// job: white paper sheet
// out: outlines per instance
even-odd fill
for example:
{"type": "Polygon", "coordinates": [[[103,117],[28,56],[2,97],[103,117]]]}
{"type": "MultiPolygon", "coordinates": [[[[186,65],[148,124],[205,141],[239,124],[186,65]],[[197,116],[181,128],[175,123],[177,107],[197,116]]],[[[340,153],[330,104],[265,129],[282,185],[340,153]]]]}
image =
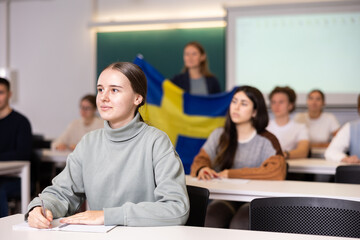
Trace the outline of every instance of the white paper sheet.
{"type": "Polygon", "coordinates": [[[52,227],[48,229],[39,229],[30,227],[26,221],[23,222],[12,226],[13,231],[14,230],[41,231],[63,231],[82,232],[92,232],[105,233],[117,226],[115,225],[108,226],[102,225],[86,225],[70,224],[66,224],[60,223],[60,219],[56,219],[51,223],[52,227]]]}

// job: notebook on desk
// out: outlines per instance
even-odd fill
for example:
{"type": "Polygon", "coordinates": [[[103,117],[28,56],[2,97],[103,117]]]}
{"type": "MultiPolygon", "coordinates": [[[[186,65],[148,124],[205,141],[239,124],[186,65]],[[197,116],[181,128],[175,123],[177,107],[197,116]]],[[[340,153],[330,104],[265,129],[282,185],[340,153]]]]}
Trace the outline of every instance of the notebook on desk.
{"type": "Polygon", "coordinates": [[[27,222],[25,221],[21,223],[13,225],[12,228],[13,230],[32,231],[62,231],[81,232],[91,232],[104,233],[108,232],[117,226],[115,225],[108,226],[102,225],[88,225],[72,224],[60,223],[60,219],[56,219],[51,223],[52,227],[48,229],[40,229],[34,228],[29,226],[27,222]]]}

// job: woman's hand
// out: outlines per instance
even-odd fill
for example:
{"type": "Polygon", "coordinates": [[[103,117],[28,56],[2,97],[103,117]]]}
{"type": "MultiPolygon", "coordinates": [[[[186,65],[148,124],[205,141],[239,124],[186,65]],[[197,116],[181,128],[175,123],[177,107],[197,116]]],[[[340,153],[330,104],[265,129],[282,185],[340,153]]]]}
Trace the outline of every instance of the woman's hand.
{"type": "Polygon", "coordinates": [[[229,173],[228,169],[226,169],[218,173],[219,177],[224,178],[228,178],[228,171],[229,173]]]}
{"type": "Polygon", "coordinates": [[[35,207],[29,212],[28,221],[29,226],[32,227],[42,229],[50,228],[51,226],[51,221],[53,220],[53,216],[51,211],[46,209],[46,218],[43,216],[41,207],[35,207]]]}
{"type": "Polygon", "coordinates": [[[349,156],[342,159],[341,162],[352,163],[360,163],[360,159],[355,155],[351,155],[353,156],[349,156]]]}
{"type": "Polygon", "coordinates": [[[76,148],[76,144],[71,144],[69,147],[70,150],[72,151],[76,148]]]}
{"type": "Polygon", "coordinates": [[[208,167],[203,167],[205,168],[201,168],[198,174],[197,178],[200,180],[210,180],[214,178],[218,178],[219,176],[217,172],[216,172],[212,169],[208,167]]]}
{"type": "Polygon", "coordinates": [[[62,143],[60,144],[58,144],[55,148],[56,150],[63,151],[67,150],[67,145],[62,143]]]}
{"type": "Polygon", "coordinates": [[[75,224],[79,224],[98,225],[103,225],[104,223],[104,211],[86,211],[71,216],[69,217],[64,218],[59,221],[62,223],[75,224]]]}

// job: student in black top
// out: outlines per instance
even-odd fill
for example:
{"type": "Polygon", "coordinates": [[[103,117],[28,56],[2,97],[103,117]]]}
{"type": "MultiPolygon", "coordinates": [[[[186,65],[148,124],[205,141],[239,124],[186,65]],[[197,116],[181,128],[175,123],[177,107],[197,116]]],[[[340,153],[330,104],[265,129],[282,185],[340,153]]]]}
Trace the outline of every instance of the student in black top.
{"type": "Polygon", "coordinates": [[[178,86],[191,94],[200,95],[206,95],[215,93],[219,93],[221,91],[219,83],[216,77],[209,71],[207,57],[204,48],[197,42],[190,42],[185,45],[183,54],[184,64],[183,73],[177,75],[172,78],[172,82],[178,86]]]}
{"type": "MultiPolygon", "coordinates": [[[[0,161],[23,160],[30,160],[32,151],[32,136],[30,123],[26,117],[15,111],[10,107],[9,102],[11,96],[10,85],[9,81],[4,78],[0,78],[0,161]]],[[[0,217],[8,216],[8,197],[20,195],[20,180],[16,178],[4,177],[0,177],[0,217]]]]}

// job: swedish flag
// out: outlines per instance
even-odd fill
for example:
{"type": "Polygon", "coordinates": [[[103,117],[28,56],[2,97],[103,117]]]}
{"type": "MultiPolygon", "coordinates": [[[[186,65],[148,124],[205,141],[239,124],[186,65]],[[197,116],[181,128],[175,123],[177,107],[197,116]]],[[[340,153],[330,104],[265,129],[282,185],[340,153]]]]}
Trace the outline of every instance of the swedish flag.
{"type": "Polygon", "coordinates": [[[147,102],[145,106],[140,109],[141,115],[147,123],[158,128],[167,133],[169,137],[176,149],[183,163],[186,175],[190,172],[190,167],[195,156],[199,151],[201,147],[211,132],[216,128],[224,125],[225,115],[235,90],[228,93],[215,94],[208,96],[196,96],[185,93],[182,89],[175,85],[169,80],[165,78],[139,55],[134,61],[144,72],[147,78],[148,84],[147,102]]]}

